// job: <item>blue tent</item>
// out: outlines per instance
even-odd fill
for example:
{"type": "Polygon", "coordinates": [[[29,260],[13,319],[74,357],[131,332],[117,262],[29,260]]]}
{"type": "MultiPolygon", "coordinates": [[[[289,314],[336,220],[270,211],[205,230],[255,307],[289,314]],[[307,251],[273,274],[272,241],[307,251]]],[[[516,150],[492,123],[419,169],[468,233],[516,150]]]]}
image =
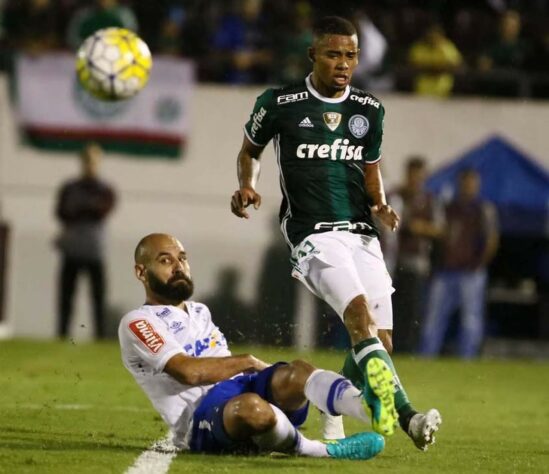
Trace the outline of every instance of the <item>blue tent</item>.
{"type": "Polygon", "coordinates": [[[495,136],[469,151],[433,174],[427,181],[427,189],[447,200],[453,195],[458,175],[462,169],[472,168],[478,171],[482,179],[481,196],[490,201],[497,207],[500,221],[500,229],[503,234],[539,236],[549,236],[549,173],[538,164],[501,137],[495,136]]]}

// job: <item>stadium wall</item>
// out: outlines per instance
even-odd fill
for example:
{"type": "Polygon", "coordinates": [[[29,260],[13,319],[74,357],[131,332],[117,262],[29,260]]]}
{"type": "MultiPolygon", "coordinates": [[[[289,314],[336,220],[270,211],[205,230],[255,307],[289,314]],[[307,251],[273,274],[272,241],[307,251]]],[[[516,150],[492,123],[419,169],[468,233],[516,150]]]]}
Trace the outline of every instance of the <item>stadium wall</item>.
{"type": "MultiPolygon", "coordinates": [[[[263,207],[247,221],[238,220],[229,212],[229,199],[236,186],[235,159],[242,140],[242,127],[261,88],[198,86],[193,96],[190,113],[191,129],[186,156],[182,160],[136,159],[120,155],[109,155],[103,165],[103,176],[118,189],[119,203],[109,223],[109,298],[113,315],[118,315],[141,304],[143,300],[142,290],[132,274],[132,255],[135,244],[142,235],[154,231],[170,232],[180,237],[189,250],[198,299],[216,291],[218,271],[232,265],[242,271],[241,298],[250,301],[254,299],[257,276],[264,250],[274,238],[281,239],[273,230],[272,220],[277,211],[280,199],[275,158],[271,146],[265,153],[259,191],[263,196],[263,207]]],[[[78,163],[74,155],[40,152],[22,145],[18,138],[15,115],[9,100],[7,79],[0,76],[0,216],[11,225],[6,321],[9,333],[17,336],[49,338],[55,333],[55,282],[59,258],[52,244],[58,229],[53,213],[56,191],[61,182],[78,173],[78,163]]],[[[472,99],[443,101],[391,95],[382,98],[386,108],[383,169],[388,188],[402,177],[402,162],[412,153],[426,154],[433,169],[494,134],[502,135],[549,168],[548,105],[541,103],[472,99]]],[[[72,326],[76,339],[90,338],[91,318],[85,286],[81,284],[76,304],[77,316],[72,326]]],[[[52,100],[52,114],[56,106],[52,100]]]]}

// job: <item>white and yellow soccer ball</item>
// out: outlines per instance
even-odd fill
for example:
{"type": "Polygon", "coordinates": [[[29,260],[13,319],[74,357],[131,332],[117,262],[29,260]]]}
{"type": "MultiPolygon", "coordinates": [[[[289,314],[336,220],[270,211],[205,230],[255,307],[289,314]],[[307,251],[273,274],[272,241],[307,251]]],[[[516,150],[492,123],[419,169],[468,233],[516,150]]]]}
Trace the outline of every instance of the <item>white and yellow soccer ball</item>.
{"type": "Polygon", "coordinates": [[[77,76],[81,85],[94,96],[102,100],[123,100],[134,96],[147,84],[152,66],[152,59],[150,51],[147,45],[141,38],[131,31],[123,28],[112,27],[99,30],[86,39],[77,52],[76,67],[77,76]]]}

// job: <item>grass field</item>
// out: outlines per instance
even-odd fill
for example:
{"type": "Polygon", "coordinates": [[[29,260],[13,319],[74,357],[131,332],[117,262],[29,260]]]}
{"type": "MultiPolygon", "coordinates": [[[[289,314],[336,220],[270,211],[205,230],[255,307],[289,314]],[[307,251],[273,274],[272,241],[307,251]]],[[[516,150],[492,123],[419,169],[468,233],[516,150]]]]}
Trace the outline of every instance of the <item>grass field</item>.
{"type": "MultiPolygon", "coordinates": [[[[524,361],[492,361],[464,362],[451,359],[432,361],[401,357],[395,359],[400,375],[417,407],[423,409],[435,406],[441,411],[444,422],[435,446],[427,453],[418,452],[401,432],[389,439],[385,451],[375,459],[367,462],[296,458],[212,456],[180,454],[172,462],[169,473],[225,473],[362,473],[366,472],[417,473],[512,473],[549,472],[549,364],[524,361]]],[[[121,365],[117,343],[77,344],[54,342],[0,341],[0,473],[123,473],[150,444],[166,434],[165,427],[133,380],[121,365]]],[[[343,355],[335,352],[307,353],[304,358],[321,367],[339,370],[343,355]]],[[[269,361],[294,358],[298,355],[288,350],[244,348],[269,361]]],[[[319,417],[312,411],[303,431],[310,437],[318,437],[319,417]]],[[[346,428],[349,433],[361,430],[358,423],[347,419],[346,428]]]]}

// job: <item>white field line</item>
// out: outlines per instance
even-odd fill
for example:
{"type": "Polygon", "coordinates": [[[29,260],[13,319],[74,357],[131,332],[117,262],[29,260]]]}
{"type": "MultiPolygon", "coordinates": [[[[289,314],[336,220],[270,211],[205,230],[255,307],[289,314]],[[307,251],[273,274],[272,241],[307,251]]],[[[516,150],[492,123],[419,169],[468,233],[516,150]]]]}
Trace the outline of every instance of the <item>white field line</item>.
{"type": "MultiPolygon", "coordinates": [[[[153,443],[149,449],[143,452],[125,472],[125,474],[167,474],[173,458],[178,454],[172,443],[169,434],[164,438],[153,443]]],[[[127,411],[136,412],[143,411],[143,408],[139,408],[134,406],[114,406],[104,407],[87,404],[63,404],[49,405],[24,403],[26,404],[13,404],[8,407],[15,408],[35,410],[47,409],[62,410],[87,410],[120,411],[127,411]]]]}
{"type": "Polygon", "coordinates": [[[163,451],[158,449],[159,446],[172,444],[171,443],[168,436],[166,438],[153,443],[149,449],[145,451],[135,460],[134,464],[127,469],[124,474],[166,474],[174,457],[177,455],[177,451],[174,449],[163,451]]]}

